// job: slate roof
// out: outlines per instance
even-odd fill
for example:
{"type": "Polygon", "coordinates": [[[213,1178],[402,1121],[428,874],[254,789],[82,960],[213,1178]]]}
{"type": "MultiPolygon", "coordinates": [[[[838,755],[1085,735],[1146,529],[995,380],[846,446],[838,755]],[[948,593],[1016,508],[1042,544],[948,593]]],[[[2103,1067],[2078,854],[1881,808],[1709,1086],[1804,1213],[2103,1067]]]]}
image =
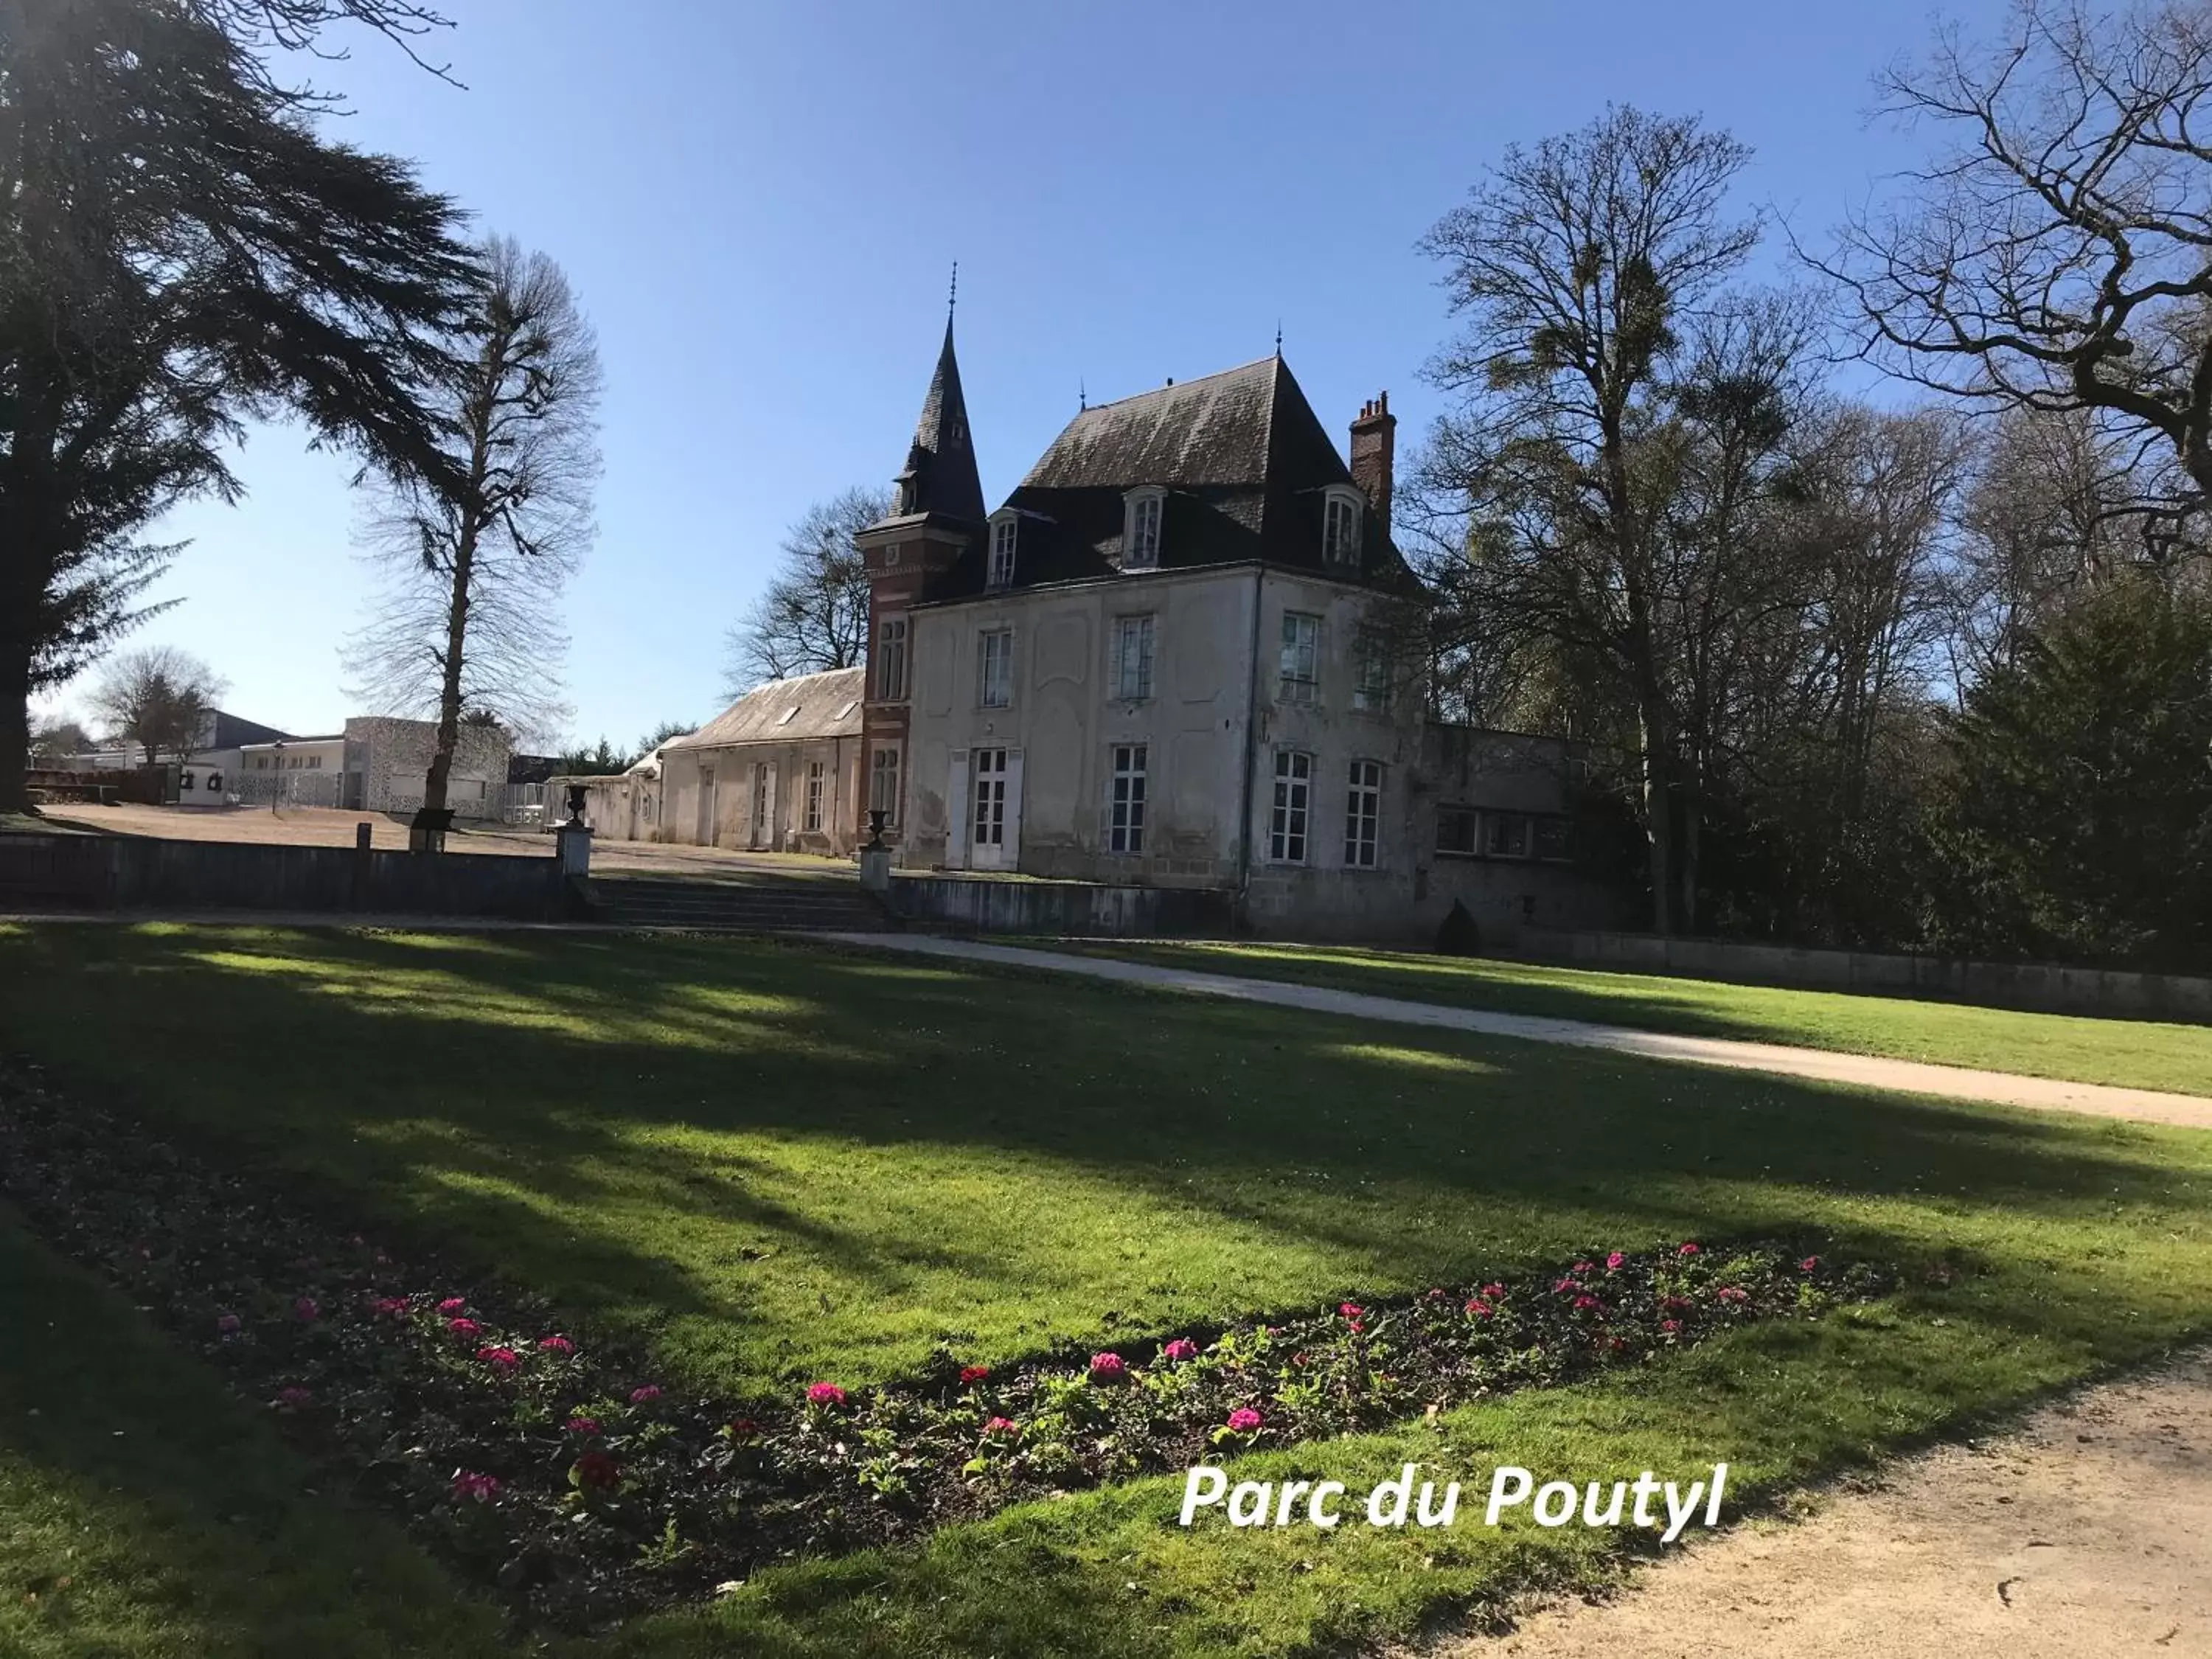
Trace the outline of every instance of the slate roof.
{"type": "Polygon", "coordinates": [[[942,348],[922,405],[905,469],[900,476],[896,513],[933,514],[977,525],[985,518],[984,501],[954,346],[952,323],[949,316],[942,348]]]}
{"type": "Polygon", "coordinates": [[[784,744],[810,739],[854,736],[860,733],[865,668],[856,666],[769,682],[747,693],[696,732],[667,740],[658,751],[727,747],[753,744],[784,744]]]}
{"type": "MultiPolygon", "coordinates": [[[[1359,571],[1324,564],[1322,531],[1325,488],[1352,483],[1349,470],[1281,357],[1273,356],[1084,410],[1065,427],[1005,503],[1019,516],[1013,588],[1111,576],[1121,568],[1126,491],[1143,485],[1165,489],[1158,568],[1167,570],[1255,560],[1409,592],[1414,581],[1371,509],[1365,515],[1359,571]]],[[[971,597],[986,590],[986,538],[981,537],[928,591],[930,599],[971,597]]]]}

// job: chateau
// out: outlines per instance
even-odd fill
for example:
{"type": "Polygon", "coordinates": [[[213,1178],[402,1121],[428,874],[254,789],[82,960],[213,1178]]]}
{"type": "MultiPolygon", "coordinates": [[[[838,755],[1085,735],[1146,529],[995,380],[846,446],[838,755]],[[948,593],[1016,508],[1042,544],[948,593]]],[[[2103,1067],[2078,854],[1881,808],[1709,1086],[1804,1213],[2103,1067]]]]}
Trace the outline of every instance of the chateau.
{"type": "Polygon", "coordinates": [[[1589,927],[1621,920],[1619,896],[1586,870],[1573,806],[1575,757],[1557,740],[1447,725],[1428,717],[1419,622],[1425,594],[1390,537],[1395,420],[1381,396],[1359,410],[1341,457],[1280,356],[1080,411],[995,510],[985,503],[950,322],[888,515],[857,536],[872,594],[866,664],[761,685],[695,734],[669,741],[622,780],[593,781],[592,818],[607,833],[672,842],[850,856],[878,810],[901,867],[1224,890],[1246,924],[1261,932],[1316,938],[1425,938],[1458,899],[1492,939],[1525,924],[1589,927]]]}

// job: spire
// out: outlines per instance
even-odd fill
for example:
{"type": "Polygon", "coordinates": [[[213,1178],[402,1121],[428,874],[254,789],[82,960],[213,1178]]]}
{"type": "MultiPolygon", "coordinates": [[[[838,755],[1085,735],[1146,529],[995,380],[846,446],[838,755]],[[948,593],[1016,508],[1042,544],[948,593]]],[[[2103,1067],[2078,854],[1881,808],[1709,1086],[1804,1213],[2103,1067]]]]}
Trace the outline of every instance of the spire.
{"type": "Polygon", "coordinates": [[[897,511],[902,514],[932,513],[981,525],[986,514],[954,345],[951,309],[949,304],[946,329],[939,356],[923,404],[904,471],[899,475],[897,511]]]}

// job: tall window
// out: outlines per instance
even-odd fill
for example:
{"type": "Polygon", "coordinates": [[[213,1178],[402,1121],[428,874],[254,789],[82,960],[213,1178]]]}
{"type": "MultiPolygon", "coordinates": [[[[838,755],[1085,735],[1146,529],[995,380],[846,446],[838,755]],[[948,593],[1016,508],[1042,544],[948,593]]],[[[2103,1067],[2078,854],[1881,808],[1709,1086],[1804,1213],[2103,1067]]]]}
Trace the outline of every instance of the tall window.
{"type": "Polygon", "coordinates": [[[1281,635],[1279,701],[1288,703],[1311,703],[1317,699],[1320,618],[1311,614],[1285,612],[1281,635]]]}
{"type": "Polygon", "coordinates": [[[993,522],[988,572],[988,586],[995,588],[1010,585],[1013,576],[1018,520],[1009,513],[993,522]]]}
{"type": "Polygon", "coordinates": [[[1301,863],[1305,862],[1310,817],[1312,756],[1301,751],[1285,750],[1276,751],[1268,857],[1276,862],[1301,863]]]}
{"type": "Polygon", "coordinates": [[[1113,744],[1109,817],[1109,849],[1115,854],[1138,854],[1143,852],[1146,805],[1147,744],[1113,744]]]}
{"type": "Polygon", "coordinates": [[[908,659],[908,620],[902,617],[884,618],[879,625],[878,637],[876,696],[884,701],[902,701],[907,696],[908,659]]]}
{"type": "Polygon", "coordinates": [[[1325,501],[1323,554],[1326,561],[1337,563],[1356,563],[1359,555],[1361,513],[1359,500],[1355,492],[1340,488],[1329,490],[1325,501]]]}
{"type": "Polygon", "coordinates": [[[1344,865],[1349,868],[1376,868],[1382,795],[1382,769],[1381,763],[1371,760],[1354,760],[1350,765],[1346,828],[1344,865]]]}
{"type": "Polygon", "coordinates": [[[1388,711],[1390,702],[1390,657],[1386,639],[1376,629],[1363,629],[1359,637],[1355,662],[1353,706],[1356,710],[1377,713],[1388,711]]]}
{"type": "Polygon", "coordinates": [[[1125,569],[1146,569],[1158,568],[1164,501],[1163,492],[1149,489],[1132,491],[1127,498],[1123,562],[1125,569]]]}
{"type": "Polygon", "coordinates": [[[1114,679],[1116,697],[1125,701],[1144,700],[1152,696],[1155,629],[1155,617],[1149,615],[1116,618],[1114,637],[1114,679]]]}
{"type": "Polygon", "coordinates": [[[823,828],[824,789],[826,771],[825,763],[817,760],[809,763],[805,782],[804,826],[807,831],[818,831],[823,828]]]}
{"type": "Polygon", "coordinates": [[[979,702],[986,708],[1007,708],[1011,703],[1013,634],[1011,629],[987,630],[979,636],[979,702]]]}
{"type": "Polygon", "coordinates": [[[886,824],[896,822],[899,792],[899,751],[896,746],[884,745],[875,749],[872,754],[869,785],[869,810],[884,811],[886,824]]]}
{"type": "Polygon", "coordinates": [[[1520,813],[1486,811],[1483,815],[1483,851],[1491,857],[1517,858],[1528,857],[1531,824],[1528,816],[1520,813]]]}

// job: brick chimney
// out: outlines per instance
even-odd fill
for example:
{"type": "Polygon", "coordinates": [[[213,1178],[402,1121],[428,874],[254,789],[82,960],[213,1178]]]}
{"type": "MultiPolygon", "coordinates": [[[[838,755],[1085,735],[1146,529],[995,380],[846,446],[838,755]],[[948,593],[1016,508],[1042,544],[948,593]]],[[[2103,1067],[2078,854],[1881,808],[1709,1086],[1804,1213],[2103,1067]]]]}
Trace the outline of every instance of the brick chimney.
{"type": "Polygon", "coordinates": [[[1350,470],[1354,483],[1362,489],[1380,521],[1384,536],[1389,535],[1394,474],[1395,417],[1389,412],[1387,391],[1364,404],[1350,429],[1350,470]]]}

